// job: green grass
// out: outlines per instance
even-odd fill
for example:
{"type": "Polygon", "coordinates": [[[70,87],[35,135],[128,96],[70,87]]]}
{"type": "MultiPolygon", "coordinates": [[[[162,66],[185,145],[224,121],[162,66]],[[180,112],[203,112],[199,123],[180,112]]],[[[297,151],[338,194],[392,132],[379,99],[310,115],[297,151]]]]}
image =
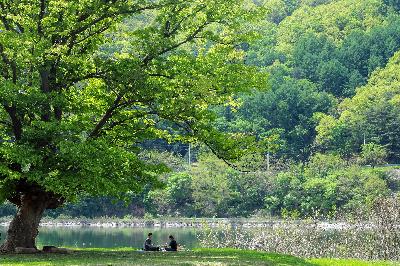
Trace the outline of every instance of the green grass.
{"type": "Polygon", "coordinates": [[[154,265],[211,265],[216,266],[237,265],[290,266],[288,265],[307,266],[389,266],[400,265],[393,262],[366,262],[354,260],[318,259],[307,260],[291,256],[271,253],[231,249],[197,249],[193,251],[177,252],[173,253],[161,252],[138,252],[131,249],[122,248],[120,249],[83,249],[75,251],[73,254],[48,254],[26,255],[0,255],[0,265],[9,266],[25,265],[29,266],[72,265],[154,265]]]}

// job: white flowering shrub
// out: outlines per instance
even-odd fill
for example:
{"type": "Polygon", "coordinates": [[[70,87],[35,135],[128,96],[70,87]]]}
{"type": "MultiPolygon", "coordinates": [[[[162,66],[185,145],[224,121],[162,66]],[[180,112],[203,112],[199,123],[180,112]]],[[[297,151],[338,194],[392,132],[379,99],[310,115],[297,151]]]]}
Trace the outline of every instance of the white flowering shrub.
{"type": "Polygon", "coordinates": [[[219,226],[214,227],[204,226],[204,229],[197,234],[202,247],[248,249],[289,254],[304,257],[325,257],[371,259],[400,260],[400,201],[396,198],[381,199],[375,204],[368,216],[363,215],[363,219],[359,218],[350,220],[330,223],[314,219],[302,220],[284,220],[262,228],[245,228],[239,225],[221,223],[219,226]]]}

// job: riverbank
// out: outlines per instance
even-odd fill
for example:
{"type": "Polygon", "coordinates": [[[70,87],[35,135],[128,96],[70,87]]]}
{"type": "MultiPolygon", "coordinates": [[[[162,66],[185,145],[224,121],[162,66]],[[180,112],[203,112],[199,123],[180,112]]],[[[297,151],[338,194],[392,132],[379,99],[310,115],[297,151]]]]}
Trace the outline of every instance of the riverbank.
{"type": "MultiPolygon", "coordinates": [[[[82,218],[58,218],[56,219],[45,217],[41,221],[40,226],[45,227],[93,227],[116,228],[120,227],[143,228],[196,228],[209,227],[214,228],[228,225],[237,226],[244,228],[270,228],[277,227],[281,228],[290,224],[301,224],[305,226],[308,224],[323,229],[344,229],[354,225],[339,221],[334,221],[330,222],[326,221],[315,221],[307,222],[303,220],[293,221],[288,222],[287,220],[259,218],[234,218],[230,219],[226,218],[160,218],[148,219],[126,218],[107,218],[109,217],[92,219],[82,218]]],[[[2,217],[0,220],[0,226],[6,227],[9,226],[12,217],[2,217]]],[[[370,225],[364,224],[361,226],[365,227],[370,225]]],[[[360,227],[359,223],[357,226],[360,227]]]]}
{"type": "Polygon", "coordinates": [[[164,252],[141,252],[126,248],[122,249],[83,249],[74,251],[72,254],[48,254],[26,255],[0,255],[0,265],[8,266],[53,265],[61,266],[62,265],[130,265],[134,266],[143,265],[210,265],[214,266],[221,265],[253,265],[274,266],[283,265],[306,266],[391,266],[399,265],[392,262],[387,262],[381,261],[371,262],[356,260],[328,259],[313,259],[307,260],[287,255],[254,251],[227,249],[197,249],[190,251],[172,253],[164,252]]]}

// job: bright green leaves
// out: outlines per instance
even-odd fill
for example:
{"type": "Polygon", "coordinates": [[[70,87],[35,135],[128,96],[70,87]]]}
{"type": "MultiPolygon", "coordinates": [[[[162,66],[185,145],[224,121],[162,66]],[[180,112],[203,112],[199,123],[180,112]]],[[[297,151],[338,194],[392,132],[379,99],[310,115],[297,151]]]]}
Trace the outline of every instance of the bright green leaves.
{"type": "Polygon", "coordinates": [[[255,9],[243,9],[243,1],[217,1],[191,0],[189,1],[177,2],[171,5],[166,5],[158,12],[149,13],[148,25],[143,25],[143,28],[136,29],[132,31],[131,36],[135,41],[134,46],[134,51],[147,60],[151,58],[156,58],[170,52],[183,45],[201,42],[206,43],[210,41],[228,44],[237,43],[240,38],[243,42],[243,24],[250,19],[250,13],[254,10],[253,17],[257,14],[255,9]]]}
{"type": "Polygon", "coordinates": [[[399,52],[390,61],[385,68],[374,73],[366,86],[359,88],[356,94],[352,99],[348,99],[342,103],[340,108],[341,112],[340,117],[336,119],[330,116],[323,117],[317,129],[318,133],[317,141],[325,148],[330,149],[335,146],[340,149],[342,153],[349,154],[349,153],[359,151],[364,139],[366,143],[374,142],[388,147],[391,152],[390,156],[398,156],[399,152],[398,142],[399,128],[399,118],[400,111],[397,99],[400,92],[400,78],[398,70],[399,60],[399,52]]]}
{"type": "Polygon", "coordinates": [[[294,43],[298,40],[300,36],[306,32],[311,32],[326,36],[336,43],[340,43],[352,30],[357,29],[367,30],[382,23],[384,19],[384,5],[379,1],[366,1],[343,0],[332,2],[328,4],[311,7],[306,6],[298,9],[289,17],[280,24],[278,34],[278,44],[279,50],[286,53],[291,51],[294,43]]]}
{"type": "Polygon", "coordinates": [[[45,178],[41,178],[38,182],[45,187],[57,193],[69,198],[74,198],[76,194],[105,195],[111,195],[117,197],[122,197],[125,192],[131,191],[138,192],[146,184],[153,181],[157,184],[156,177],[168,169],[161,165],[148,165],[140,160],[132,150],[112,146],[105,140],[98,139],[81,143],[75,143],[66,141],[59,144],[59,152],[54,158],[49,159],[54,161],[55,165],[53,170],[47,173],[43,173],[45,178]]]}
{"type": "Polygon", "coordinates": [[[169,142],[205,142],[221,157],[227,160],[237,159],[247,151],[253,150],[254,139],[243,134],[227,136],[212,128],[215,115],[210,108],[219,105],[238,107],[235,94],[257,88],[264,88],[265,75],[255,68],[244,65],[244,55],[238,45],[254,36],[253,29],[246,29],[246,23],[260,12],[248,1],[221,1],[201,0],[179,1],[113,1],[87,0],[61,1],[7,1],[0,5],[1,17],[0,30],[0,97],[6,108],[0,113],[2,143],[0,156],[1,170],[0,178],[5,186],[13,187],[20,180],[34,183],[67,199],[72,199],[78,194],[111,195],[121,197],[128,191],[137,192],[147,184],[157,184],[157,177],[167,170],[164,165],[148,163],[138,156],[140,143],[146,140],[163,139],[169,142]]]}
{"type": "Polygon", "coordinates": [[[5,199],[14,193],[15,185],[16,183],[26,177],[27,175],[30,176],[30,171],[32,167],[37,165],[41,165],[43,160],[42,154],[39,153],[34,149],[28,145],[17,145],[8,141],[6,142],[2,141],[0,148],[0,176],[2,177],[0,180],[0,201],[6,200],[5,199]]]}
{"type": "Polygon", "coordinates": [[[385,164],[388,154],[387,150],[383,146],[373,143],[367,143],[369,144],[362,145],[361,158],[361,162],[364,164],[374,166],[385,164]]]}
{"type": "Polygon", "coordinates": [[[366,210],[380,197],[388,195],[389,191],[385,180],[386,170],[382,169],[378,169],[366,168],[343,159],[339,155],[315,153],[308,163],[293,166],[289,169],[281,172],[275,177],[273,189],[270,194],[265,199],[266,209],[273,215],[278,215],[286,213],[294,213],[299,214],[303,217],[320,216],[335,216],[337,211],[343,212],[348,211],[358,213],[362,210],[366,210]]]}

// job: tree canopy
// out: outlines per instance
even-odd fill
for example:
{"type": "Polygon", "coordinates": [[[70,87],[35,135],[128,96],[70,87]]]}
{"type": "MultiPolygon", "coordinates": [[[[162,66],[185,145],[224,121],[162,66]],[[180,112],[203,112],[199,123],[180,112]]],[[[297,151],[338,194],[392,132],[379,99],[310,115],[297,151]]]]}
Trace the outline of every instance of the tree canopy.
{"type": "Polygon", "coordinates": [[[398,51],[390,60],[388,64],[385,68],[377,70],[371,77],[366,85],[358,89],[356,94],[353,98],[344,100],[340,107],[341,112],[338,118],[330,116],[323,116],[317,128],[318,133],[317,141],[324,149],[333,150],[340,150],[342,154],[349,154],[360,151],[361,145],[363,141],[375,143],[385,146],[388,150],[389,155],[392,159],[399,158],[399,119],[400,111],[399,107],[400,79],[398,68],[400,63],[400,54],[398,51]]]}
{"type": "MultiPolygon", "coordinates": [[[[265,84],[255,69],[243,64],[243,51],[237,46],[253,34],[245,25],[258,12],[253,5],[239,1],[171,1],[167,0],[151,1],[76,1],[28,0],[24,1],[1,1],[0,6],[0,68],[1,112],[0,185],[1,195],[21,208],[36,210],[35,217],[40,217],[44,209],[57,207],[63,202],[85,194],[123,197],[125,192],[141,190],[145,184],[158,182],[156,176],[167,170],[165,166],[150,163],[139,158],[140,144],[147,139],[164,139],[169,142],[204,142],[216,154],[227,161],[235,160],[246,150],[251,149],[251,138],[235,135],[228,137],[211,126],[215,116],[209,106],[236,104],[233,95],[265,84]]],[[[14,226],[26,225],[28,217],[22,217],[10,226],[9,239],[14,226]]],[[[8,241],[4,247],[9,250],[19,243],[15,239],[14,243],[8,241]]],[[[27,232],[29,241],[20,243],[24,247],[32,239],[27,232]]]]}

